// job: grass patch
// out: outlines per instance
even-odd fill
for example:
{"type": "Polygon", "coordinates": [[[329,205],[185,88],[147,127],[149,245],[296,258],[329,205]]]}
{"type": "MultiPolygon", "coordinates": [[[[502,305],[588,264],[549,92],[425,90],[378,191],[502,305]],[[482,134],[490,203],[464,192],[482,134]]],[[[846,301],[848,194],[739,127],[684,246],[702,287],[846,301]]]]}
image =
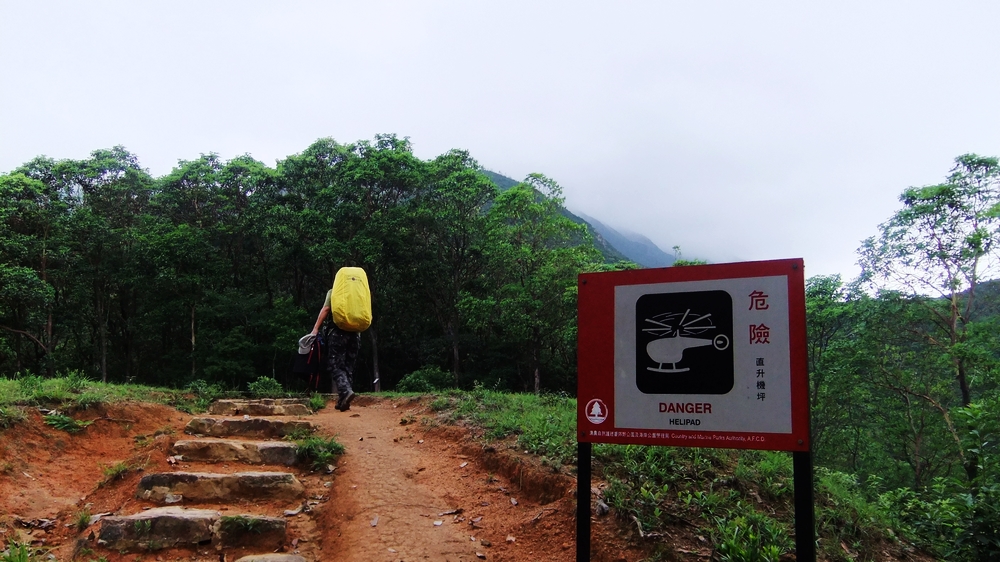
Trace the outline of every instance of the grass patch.
{"type": "Polygon", "coordinates": [[[485,438],[490,442],[514,437],[517,448],[541,456],[546,463],[556,467],[575,463],[576,449],[576,400],[566,395],[511,394],[487,390],[479,387],[470,392],[450,391],[431,402],[431,408],[439,412],[452,422],[463,420],[483,429],[485,438]]]}
{"type": "MultiPolygon", "coordinates": [[[[638,528],[654,550],[672,551],[663,538],[676,531],[677,525],[695,527],[702,536],[711,537],[715,560],[765,562],[776,561],[791,552],[794,489],[791,454],[784,452],[628,445],[594,444],[593,468],[608,484],[602,498],[626,527],[638,528]]],[[[444,390],[428,404],[441,421],[479,427],[488,442],[513,438],[516,448],[542,457],[542,464],[574,465],[576,461],[576,399],[560,395],[508,394],[477,388],[470,392],[444,390]]],[[[862,492],[852,476],[817,468],[816,487],[817,522],[822,553],[830,560],[873,559],[881,554],[880,545],[897,542],[887,515],[872,499],[878,495],[862,492]]]]}
{"type": "Polygon", "coordinates": [[[6,429],[25,421],[26,415],[22,408],[15,406],[0,406],[0,429],[6,429]]]}
{"type": "Polygon", "coordinates": [[[57,429],[70,433],[78,433],[94,422],[90,421],[78,421],[68,416],[61,414],[50,414],[44,416],[44,423],[57,429]]]}
{"type": "Polygon", "coordinates": [[[88,508],[84,508],[76,513],[73,519],[74,524],[78,531],[82,531],[87,528],[90,524],[90,520],[92,516],[88,508]]]}
{"type": "MultiPolygon", "coordinates": [[[[187,391],[130,384],[117,384],[94,381],[76,372],[70,372],[65,375],[49,378],[31,374],[18,374],[11,378],[0,378],[0,409],[7,411],[14,407],[23,406],[55,406],[66,409],[86,409],[100,405],[127,402],[141,402],[176,405],[186,400],[187,391]]],[[[0,414],[0,426],[2,426],[2,414],[0,414]]]]}
{"type": "Polygon", "coordinates": [[[220,518],[220,531],[228,534],[251,533],[260,534],[263,526],[263,521],[259,519],[245,516],[224,516],[220,518]]]}
{"type": "Polygon", "coordinates": [[[309,399],[308,406],[313,412],[318,411],[325,408],[327,404],[325,398],[321,394],[317,393],[313,393],[309,399]]]}
{"type": "Polygon", "coordinates": [[[12,540],[8,542],[7,551],[0,551],[0,562],[36,562],[43,559],[44,553],[41,549],[36,549],[27,544],[12,540]]]}
{"type": "Polygon", "coordinates": [[[101,467],[102,473],[104,477],[98,486],[103,486],[120,479],[124,478],[125,476],[131,468],[125,461],[120,461],[110,465],[104,465],[101,467]]]}
{"type": "Polygon", "coordinates": [[[296,442],[299,448],[299,454],[304,462],[308,463],[313,470],[320,470],[333,463],[338,457],[344,453],[345,447],[333,438],[324,439],[318,436],[309,435],[303,438],[294,439],[296,438],[288,439],[296,442]]]}

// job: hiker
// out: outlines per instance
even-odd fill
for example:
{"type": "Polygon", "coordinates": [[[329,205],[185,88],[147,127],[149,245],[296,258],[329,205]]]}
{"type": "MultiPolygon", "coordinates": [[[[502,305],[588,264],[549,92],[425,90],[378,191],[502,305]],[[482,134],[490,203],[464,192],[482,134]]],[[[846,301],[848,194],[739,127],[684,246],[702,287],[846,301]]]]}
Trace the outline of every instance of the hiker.
{"type": "Polygon", "coordinates": [[[333,319],[325,333],[325,342],[327,350],[327,359],[326,368],[338,397],[336,409],[340,411],[348,411],[355,394],[352,388],[355,364],[360,347],[360,332],[368,328],[372,320],[370,295],[366,273],[359,267],[344,267],[337,271],[333,288],[326,293],[324,304],[320,311],[311,335],[317,335],[324,320],[329,313],[333,319]]]}
{"type": "MultiPolygon", "coordinates": [[[[352,389],[354,368],[360,347],[360,333],[346,331],[338,327],[335,323],[331,322],[326,329],[324,340],[327,346],[327,356],[326,369],[332,381],[332,390],[338,393],[337,410],[342,411],[348,410],[355,394],[352,389]]],[[[317,335],[324,320],[330,312],[331,289],[326,294],[324,305],[320,311],[313,329],[310,335],[317,335]]]]}

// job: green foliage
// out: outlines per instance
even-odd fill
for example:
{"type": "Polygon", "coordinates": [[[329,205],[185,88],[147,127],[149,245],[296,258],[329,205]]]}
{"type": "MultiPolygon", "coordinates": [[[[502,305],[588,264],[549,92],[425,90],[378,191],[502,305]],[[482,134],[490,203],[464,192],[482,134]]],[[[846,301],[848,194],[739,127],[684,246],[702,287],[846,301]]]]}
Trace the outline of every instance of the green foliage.
{"type": "Polygon", "coordinates": [[[767,515],[757,512],[750,511],[739,514],[733,514],[729,517],[715,517],[715,526],[712,530],[712,538],[720,562],[776,562],[786,553],[790,552],[793,546],[788,529],[767,515]]]}
{"type": "Polygon", "coordinates": [[[576,424],[576,399],[560,395],[512,394],[486,390],[478,386],[473,392],[460,392],[453,395],[454,403],[434,403],[453,420],[465,419],[485,429],[485,438],[492,440],[501,440],[516,435],[516,446],[520,449],[542,456],[544,461],[557,467],[573,462],[576,452],[575,430],[576,424]]]}
{"type": "Polygon", "coordinates": [[[49,414],[44,417],[44,422],[48,425],[69,433],[76,433],[81,431],[94,422],[90,421],[79,421],[62,414],[49,414]]]}
{"type": "Polygon", "coordinates": [[[855,476],[848,474],[817,467],[815,471],[815,482],[817,502],[816,509],[816,525],[821,536],[827,539],[820,542],[827,555],[834,558],[844,555],[840,544],[852,545],[855,550],[873,549],[879,541],[886,538],[889,530],[894,526],[891,513],[882,509],[880,504],[871,498],[877,493],[874,487],[879,483],[877,479],[871,480],[867,486],[861,486],[855,476]]]}
{"type": "Polygon", "coordinates": [[[454,403],[450,397],[444,396],[437,396],[429,405],[430,409],[435,412],[441,412],[450,409],[454,407],[454,403]]]}
{"type": "MultiPolygon", "coordinates": [[[[382,134],[372,140],[345,144],[323,138],[272,168],[243,155],[226,161],[211,153],[181,162],[165,176],[153,179],[127,150],[117,146],[74,160],[33,159],[0,179],[0,326],[0,375],[28,369],[50,380],[58,371],[75,373],[67,386],[26,392],[35,401],[56,403],[86,394],[85,406],[99,403],[88,380],[169,384],[197,379],[222,388],[243,388],[263,374],[291,389],[304,386],[290,374],[295,341],[314,316],[338,266],[348,264],[366,267],[373,290],[379,345],[362,349],[360,386],[378,377],[387,388],[422,365],[439,365],[452,376],[449,385],[469,387],[473,380],[501,381],[500,388],[572,389],[575,371],[575,280],[578,272],[603,267],[585,227],[567,218],[558,184],[537,174],[502,193],[466,151],[453,150],[425,162],[415,156],[408,139],[382,134]]],[[[206,398],[173,400],[186,412],[203,410],[206,398]]]]}
{"type": "Polygon", "coordinates": [[[327,404],[325,399],[320,393],[314,393],[310,396],[308,405],[311,410],[315,412],[325,408],[327,404]]]}
{"type": "Polygon", "coordinates": [[[262,521],[258,518],[244,516],[224,516],[220,518],[220,531],[225,534],[242,533],[251,533],[260,534],[263,528],[262,521]]]}
{"type": "Polygon", "coordinates": [[[138,536],[144,536],[148,535],[151,531],[152,525],[152,520],[148,519],[143,520],[136,520],[133,524],[133,529],[134,533],[138,536]]]}
{"type": "Polygon", "coordinates": [[[21,408],[14,406],[0,406],[0,429],[6,429],[23,422],[27,418],[24,412],[21,408]]]}
{"type": "Polygon", "coordinates": [[[397,384],[395,390],[399,392],[428,393],[448,388],[454,385],[453,377],[436,366],[427,366],[406,375],[397,384]]]}
{"type": "Polygon", "coordinates": [[[338,457],[344,453],[344,446],[331,437],[327,439],[317,436],[310,435],[305,437],[291,436],[285,438],[295,441],[299,449],[299,454],[303,461],[309,463],[313,470],[320,470],[333,463],[338,457]]]}
{"type": "Polygon", "coordinates": [[[7,550],[0,553],[0,562],[34,562],[40,559],[42,553],[40,551],[33,549],[27,544],[10,541],[7,546],[7,550]]]}
{"type": "Polygon", "coordinates": [[[127,384],[112,384],[90,381],[78,376],[55,377],[47,378],[29,374],[12,379],[0,378],[0,407],[8,410],[15,405],[56,405],[69,410],[78,409],[85,409],[99,405],[118,403],[128,401],[141,401],[153,403],[177,403],[182,398],[182,393],[176,390],[127,384]],[[78,395],[70,391],[71,387],[79,390],[78,395]]]}
{"type": "Polygon", "coordinates": [[[278,381],[270,377],[264,376],[256,378],[256,380],[248,384],[248,389],[251,395],[258,398],[271,397],[279,397],[284,395],[284,389],[278,381]]]}
{"type": "Polygon", "coordinates": [[[175,405],[179,409],[188,413],[200,413],[206,411],[213,401],[227,394],[218,384],[210,383],[202,379],[196,379],[188,384],[185,390],[189,393],[194,395],[193,401],[186,398],[182,398],[176,401],[175,405]]]}
{"type": "Polygon", "coordinates": [[[130,467],[127,462],[120,461],[109,465],[105,465],[101,467],[103,478],[99,485],[103,486],[110,483],[125,477],[130,469],[130,467]]]}
{"type": "Polygon", "coordinates": [[[92,516],[88,508],[84,508],[76,513],[73,519],[75,526],[78,531],[82,531],[87,528],[90,524],[90,520],[92,516]]]}
{"type": "Polygon", "coordinates": [[[960,478],[937,478],[929,485],[921,489],[899,488],[883,493],[879,498],[884,511],[896,514],[896,522],[907,535],[915,537],[921,545],[947,560],[978,562],[996,560],[1000,555],[1000,481],[997,464],[997,405],[995,401],[991,403],[975,403],[958,411],[959,418],[968,428],[963,444],[966,458],[975,458],[977,473],[971,481],[960,478]]]}
{"type": "Polygon", "coordinates": [[[734,474],[738,478],[750,482],[756,482],[762,495],[772,500],[779,500],[786,499],[793,495],[792,481],[793,471],[791,455],[782,452],[760,451],[745,451],[740,456],[734,474]]]}
{"type": "Polygon", "coordinates": [[[72,370],[65,377],[65,386],[67,391],[76,394],[80,394],[84,392],[87,387],[91,382],[87,376],[76,370],[72,370]]]}

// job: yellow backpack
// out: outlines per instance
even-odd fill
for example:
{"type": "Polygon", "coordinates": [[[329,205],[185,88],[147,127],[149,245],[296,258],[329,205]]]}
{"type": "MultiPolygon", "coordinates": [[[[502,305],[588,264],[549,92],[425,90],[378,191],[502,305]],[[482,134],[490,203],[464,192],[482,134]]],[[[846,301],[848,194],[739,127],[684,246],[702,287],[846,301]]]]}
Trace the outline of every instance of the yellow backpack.
{"type": "Polygon", "coordinates": [[[336,274],[331,294],[330,305],[334,323],[343,330],[354,332],[362,332],[370,326],[372,319],[371,297],[366,272],[361,267],[342,267],[336,274]]]}

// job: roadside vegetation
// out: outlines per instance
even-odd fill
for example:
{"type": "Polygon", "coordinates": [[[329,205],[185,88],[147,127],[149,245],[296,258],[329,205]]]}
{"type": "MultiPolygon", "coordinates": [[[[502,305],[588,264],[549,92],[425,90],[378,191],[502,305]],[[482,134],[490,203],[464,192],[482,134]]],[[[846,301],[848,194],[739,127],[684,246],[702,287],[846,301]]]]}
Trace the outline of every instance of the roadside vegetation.
{"type": "MultiPolygon", "coordinates": [[[[611,508],[610,513],[635,531],[656,552],[656,559],[672,560],[671,531],[679,527],[696,530],[719,561],[775,561],[794,550],[792,463],[790,454],[780,452],[595,444],[593,451],[594,474],[609,484],[598,501],[611,508]]],[[[423,422],[469,425],[481,432],[482,439],[539,456],[542,464],[567,473],[576,472],[576,399],[563,395],[513,394],[477,388],[469,392],[443,391],[429,403],[437,415],[423,422]]],[[[900,551],[914,549],[914,542],[876,489],[864,487],[850,474],[818,468],[815,483],[818,550],[826,560],[877,560],[885,549],[900,551]]]]}

